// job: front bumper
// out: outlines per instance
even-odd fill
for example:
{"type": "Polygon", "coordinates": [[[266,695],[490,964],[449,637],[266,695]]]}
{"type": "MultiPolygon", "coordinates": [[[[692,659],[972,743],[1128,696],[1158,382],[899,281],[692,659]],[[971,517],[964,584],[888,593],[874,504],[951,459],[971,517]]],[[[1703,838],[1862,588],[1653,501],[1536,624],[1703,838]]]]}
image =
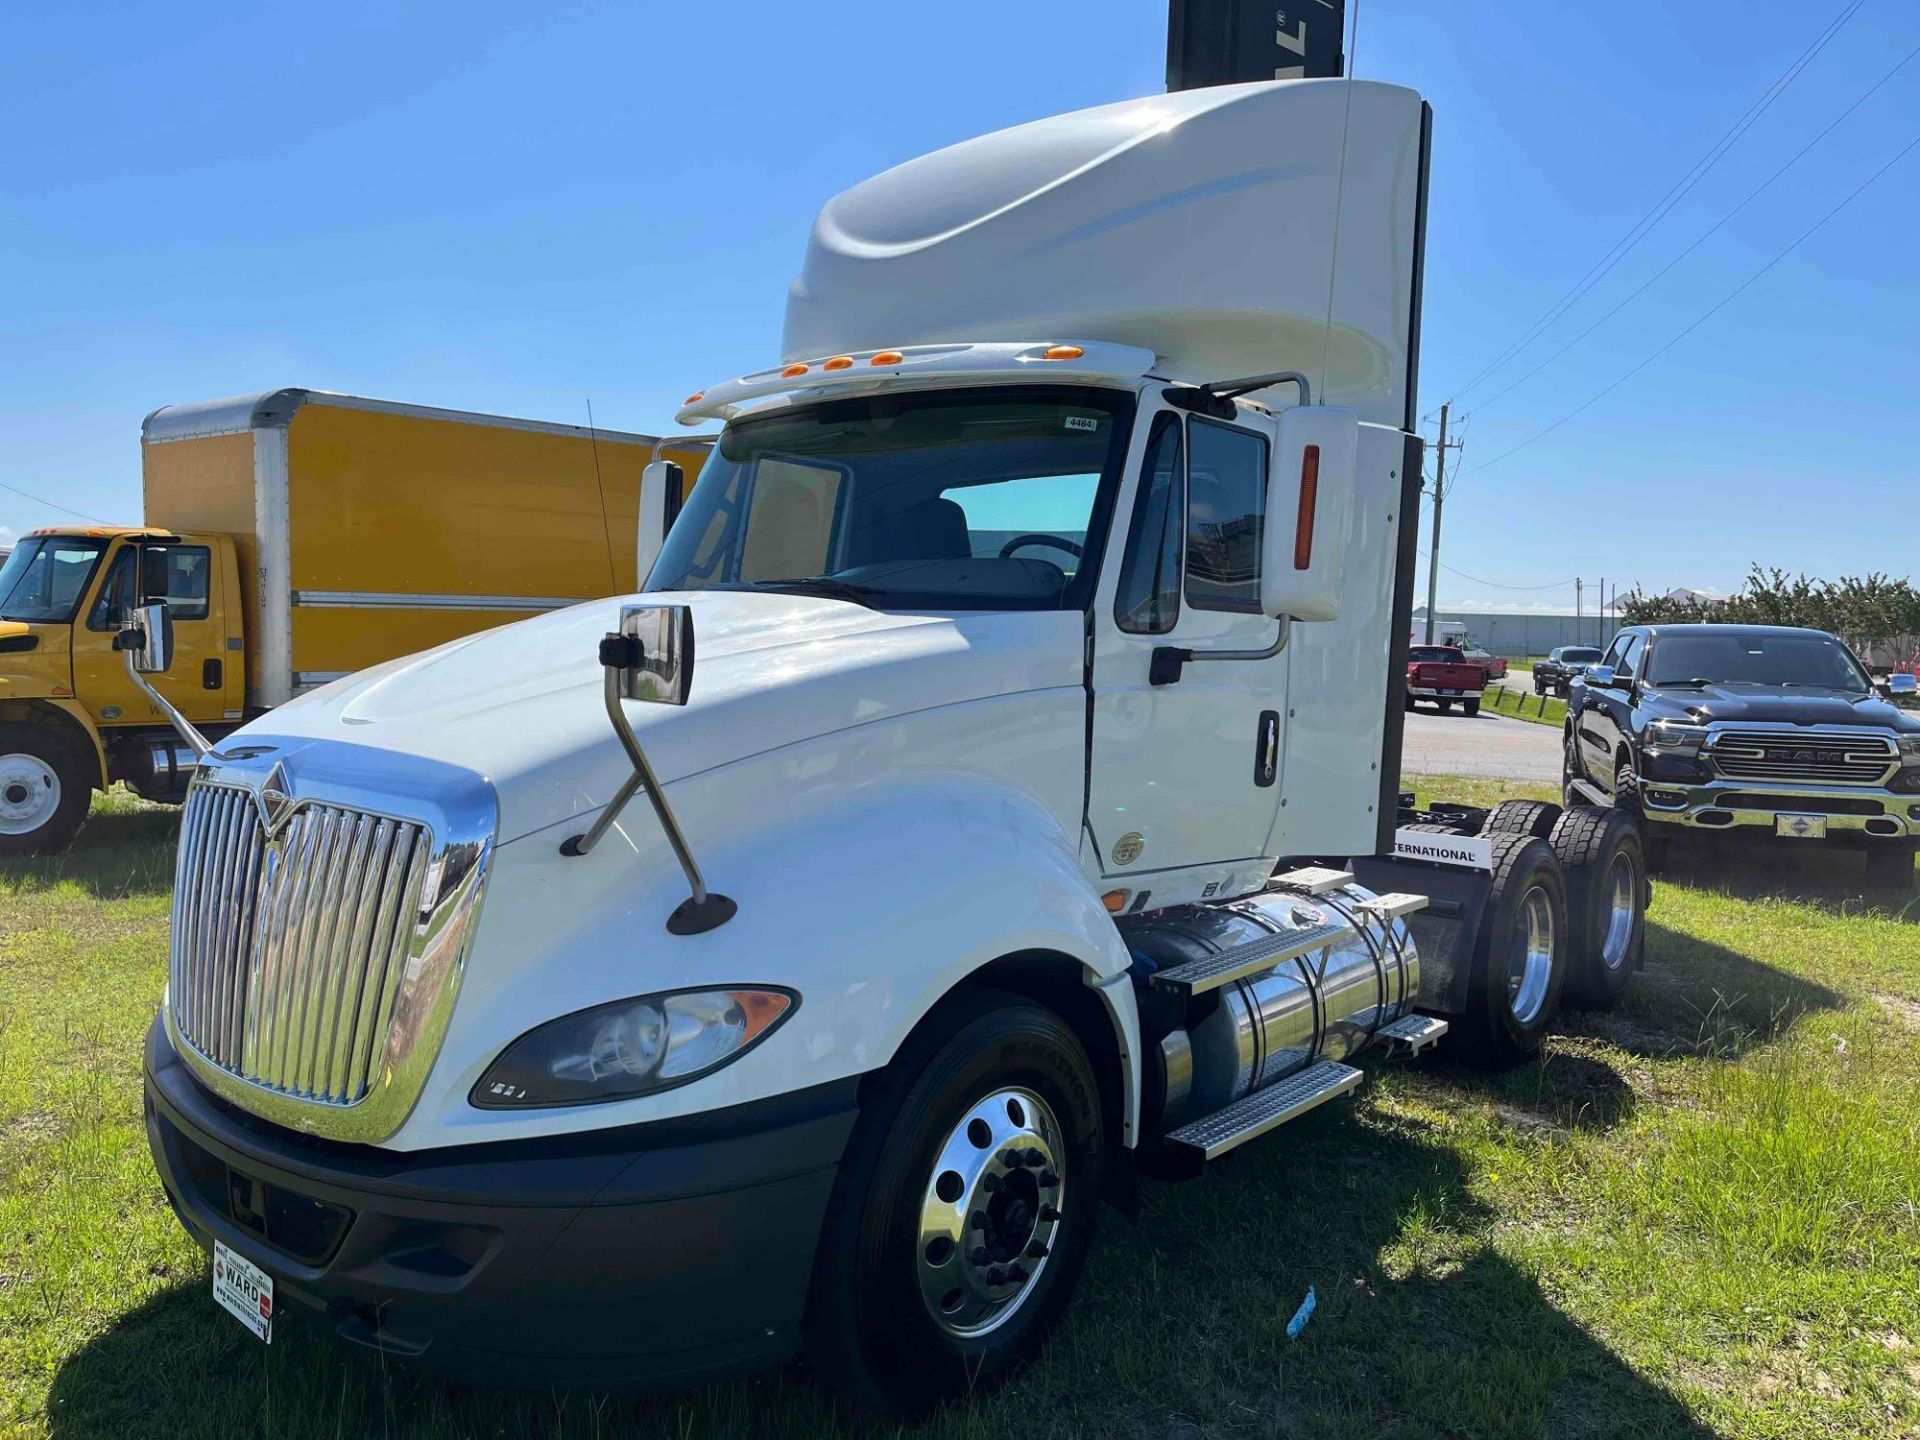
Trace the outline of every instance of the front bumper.
{"type": "Polygon", "coordinates": [[[1778,814],[1823,815],[1828,835],[1890,841],[1920,838],[1920,795],[1870,787],[1823,787],[1721,780],[1696,785],[1647,779],[1640,784],[1641,809],[1647,821],[1705,830],[1729,830],[1759,827],[1772,834],[1778,814]]]}
{"type": "Polygon", "coordinates": [[[146,1043],[146,1121],[153,1158],[179,1219],[202,1247],[218,1238],[274,1276],[277,1296],[317,1312],[346,1340],[440,1373],[497,1384],[644,1388],[674,1386],[782,1360],[797,1349],[815,1250],[842,1152],[858,1113],[854,1080],[702,1116],[548,1140],[503,1142],[408,1154],[314,1141],[262,1122],[216,1099],[191,1076],[156,1020],[146,1043]]]}

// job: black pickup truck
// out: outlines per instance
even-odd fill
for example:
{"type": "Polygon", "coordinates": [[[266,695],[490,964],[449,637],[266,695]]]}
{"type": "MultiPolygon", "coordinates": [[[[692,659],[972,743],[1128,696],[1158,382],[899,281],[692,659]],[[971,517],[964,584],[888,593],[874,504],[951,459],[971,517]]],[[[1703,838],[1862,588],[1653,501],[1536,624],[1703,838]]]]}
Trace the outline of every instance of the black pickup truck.
{"type": "Polygon", "coordinates": [[[1568,799],[1613,804],[1641,816],[1650,866],[1675,833],[1718,831],[1864,849],[1870,885],[1912,888],[1920,833],[1920,716],[1880,698],[1865,667],[1844,643],[1825,632],[1783,627],[1684,624],[1629,627],[1620,631],[1604,657],[1572,685],[1565,731],[1565,783],[1568,799]]]}
{"type": "Polygon", "coordinates": [[[1598,662],[1603,658],[1600,648],[1581,646],[1563,646],[1553,648],[1546,657],[1533,667],[1533,686],[1536,694],[1568,694],[1572,678],[1589,664],[1598,662]]]}

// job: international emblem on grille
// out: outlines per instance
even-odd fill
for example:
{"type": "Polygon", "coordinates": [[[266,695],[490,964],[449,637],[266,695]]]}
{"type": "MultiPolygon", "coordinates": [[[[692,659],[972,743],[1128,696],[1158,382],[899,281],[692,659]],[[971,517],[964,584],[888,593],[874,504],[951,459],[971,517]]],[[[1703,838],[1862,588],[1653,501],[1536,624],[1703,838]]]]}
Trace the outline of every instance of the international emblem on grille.
{"type": "Polygon", "coordinates": [[[258,791],[253,792],[253,802],[266,843],[272,845],[291,816],[295,805],[284,765],[276,763],[258,791]]]}

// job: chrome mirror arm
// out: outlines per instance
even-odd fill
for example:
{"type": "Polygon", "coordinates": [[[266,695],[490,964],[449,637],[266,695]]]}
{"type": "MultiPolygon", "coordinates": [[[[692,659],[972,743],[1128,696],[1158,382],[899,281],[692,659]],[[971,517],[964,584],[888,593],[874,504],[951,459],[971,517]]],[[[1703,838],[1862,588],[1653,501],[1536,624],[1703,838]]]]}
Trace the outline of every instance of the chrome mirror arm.
{"type": "Polygon", "coordinates": [[[157,690],[135,666],[135,652],[129,648],[123,648],[122,652],[127,671],[134,684],[168,720],[172,728],[193,751],[197,759],[206,755],[212,748],[210,743],[184,715],[157,690]]]}

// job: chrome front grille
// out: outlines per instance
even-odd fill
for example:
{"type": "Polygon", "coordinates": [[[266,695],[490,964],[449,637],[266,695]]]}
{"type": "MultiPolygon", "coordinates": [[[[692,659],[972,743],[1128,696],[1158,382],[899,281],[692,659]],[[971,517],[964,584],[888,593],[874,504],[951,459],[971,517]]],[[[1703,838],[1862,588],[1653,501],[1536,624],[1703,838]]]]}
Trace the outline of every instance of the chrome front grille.
{"type": "Polygon", "coordinates": [[[216,784],[195,789],[183,819],[175,895],[171,990],[176,1026],[202,1055],[236,1076],[287,1094],[337,1105],[351,1105],[365,1096],[385,1045],[425,882],[432,836],[420,824],[336,805],[310,804],[295,810],[269,846],[252,790],[216,784]]]}
{"type": "Polygon", "coordinates": [[[491,853],[496,812],[490,784],[457,767],[340,744],[310,742],[238,746],[205,757],[185,806],[176,869],[167,1017],[176,1044],[201,1080],[235,1103],[278,1123],[336,1138],[378,1142],[398,1129],[420,1093],[452,1011],[491,853]],[[357,785],[328,780],[333,773],[353,774],[357,785]]]}
{"type": "Polygon", "coordinates": [[[1886,784],[1899,760],[1893,740],[1885,735],[1871,732],[1777,729],[1726,729],[1713,732],[1705,752],[1721,775],[1736,780],[1875,786],[1886,784]]]}

